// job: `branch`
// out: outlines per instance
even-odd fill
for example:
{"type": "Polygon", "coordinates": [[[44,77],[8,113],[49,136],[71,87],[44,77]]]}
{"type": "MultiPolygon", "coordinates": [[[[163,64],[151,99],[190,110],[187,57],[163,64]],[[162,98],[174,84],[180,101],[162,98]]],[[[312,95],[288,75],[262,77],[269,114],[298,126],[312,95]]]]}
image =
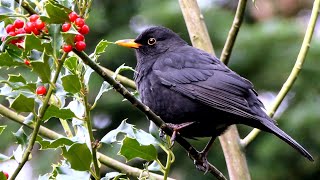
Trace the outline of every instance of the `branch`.
{"type": "Polygon", "coordinates": [[[232,52],[233,47],[235,43],[236,39],[237,36],[241,25],[244,17],[244,14],[246,6],[247,0],[239,0],[235,16],[233,22],[232,26],[230,29],[227,39],[220,57],[220,59],[223,63],[228,64],[230,56],[232,52]]]}
{"type": "MultiPolygon", "coordinates": [[[[318,17],[320,6],[320,0],[315,0],[313,6],[312,12],[303,41],[301,47],[299,54],[298,54],[296,62],[287,80],[286,81],[283,85],[268,113],[269,116],[272,117],[289,91],[293,85],[299,74],[303,64],[306,58],[310,45],[310,44],[318,17]]],[[[242,141],[242,145],[246,146],[257,136],[260,131],[259,129],[253,129],[242,141]]]]}
{"type": "MultiPolygon", "coordinates": [[[[240,138],[236,126],[232,124],[224,134],[219,137],[220,142],[222,146],[228,169],[230,179],[250,179],[250,176],[245,156],[240,143],[240,138]]],[[[206,27],[203,21],[203,17],[200,13],[200,11],[196,0],[179,0],[181,9],[183,13],[185,21],[187,25],[191,40],[194,46],[198,48],[202,49],[208,52],[213,52],[213,49],[210,47],[211,43],[207,43],[210,39],[208,33],[199,33],[200,32],[207,32],[206,27]],[[193,34],[197,34],[197,32],[203,41],[194,42],[193,34]]],[[[246,0],[240,0],[238,6],[236,14],[223,52],[222,55],[229,55],[227,56],[222,56],[225,63],[228,58],[230,54],[243,18],[243,15],[246,3],[246,0]]]]}
{"type": "Polygon", "coordinates": [[[30,15],[38,13],[29,5],[29,3],[23,0],[15,0],[15,2],[22,6],[30,15]]]}
{"type": "Polygon", "coordinates": [[[204,21],[204,17],[201,13],[197,3],[195,0],[179,0],[180,7],[183,15],[184,17],[191,41],[193,46],[215,55],[213,46],[211,41],[209,35],[206,25],[204,21]]]}
{"type": "MultiPolygon", "coordinates": [[[[83,52],[80,52],[74,49],[73,48],[73,52],[79,56],[83,61],[83,62],[89,66],[114,88],[117,91],[125,98],[141,111],[148,117],[148,119],[152,121],[159,127],[168,135],[172,135],[172,130],[168,127],[167,126],[164,121],[145,105],[134,97],[125,87],[106,73],[102,68],[89,58],[89,56],[83,52]]],[[[175,140],[187,151],[192,158],[200,163],[204,163],[203,162],[197,150],[188,142],[178,134],[177,135],[175,140]]],[[[223,180],[226,179],[221,172],[211,165],[210,169],[212,174],[219,179],[223,180]]]]}
{"type": "MultiPolygon", "coordinates": [[[[134,81],[124,76],[118,74],[116,77],[116,80],[120,81],[121,83],[122,84],[127,87],[134,89],[136,89],[136,86],[134,81]]],[[[116,73],[102,66],[100,66],[107,75],[112,76],[116,73]]]]}
{"type": "MultiPolygon", "coordinates": [[[[119,171],[128,175],[133,175],[131,176],[139,177],[142,172],[144,176],[149,176],[150,178],[151,179],[162,180],[163,176],[153,173],[150,172],[148,173],[140,169],[133,167],[127,165],[111,158],[103,154],[99,153],[97,153],[100,163],[104,164],[104,165],[113,169],[119,171]]],[[[34,125],[26,124],[24,123],[25,117],[20,115],[6,107],[1,104],[0,105],[0,114],[15,122],[16,122],[31,129],[35,129],[34,125]]],[[[39,135],[53,140],[64,137],[64,136],[53,131],[45,127],[41,126],[40,125],[39,134],[39,135]]],[[[168,179],[173,180],[172,178],[168,178],[168,179]]]]}

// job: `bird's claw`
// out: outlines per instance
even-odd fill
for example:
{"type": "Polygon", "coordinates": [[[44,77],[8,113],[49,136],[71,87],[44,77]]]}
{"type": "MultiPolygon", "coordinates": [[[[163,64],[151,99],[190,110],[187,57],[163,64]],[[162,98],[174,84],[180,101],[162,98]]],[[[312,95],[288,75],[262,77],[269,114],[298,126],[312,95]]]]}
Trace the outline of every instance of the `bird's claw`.
{"type": "Polygon", "coordinates": [[[200,152],[199,153],[198,159],[194,159],[194,163],[197,169],[206,173],[203,174],[206,174],[210,169],[210,167],[209,162],[208,162],[206,153],[200,152]]]}
{"type": "Polygon", "coordinates": [[[180,130],[196,122],[185,122],[187,123],[176,124],[166,123],[167,126],[173,130],[173,132],[170,139],[170,150],[173,146],[176,138],[177,132],[178,134],[180,130]]]}

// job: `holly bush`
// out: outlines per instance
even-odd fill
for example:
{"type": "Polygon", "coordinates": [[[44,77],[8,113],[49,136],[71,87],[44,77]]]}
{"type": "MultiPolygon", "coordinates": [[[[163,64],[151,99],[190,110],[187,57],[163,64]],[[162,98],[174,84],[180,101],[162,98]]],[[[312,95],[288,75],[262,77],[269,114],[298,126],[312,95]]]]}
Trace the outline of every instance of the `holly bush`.
{"type": "MultiPolygon", "coordinates": [[[[86,47],[85,36],[90,30],[86,22],[90,15],[91,0],[74,1],[70,0],[26,1],[16,0],[15,2],[3,1],[0,7],[0,27],[1,31],[0,62],[0,68],[9,72],[0,79],[0,95],[2,99],[0,109],[0,114],[22,125],[20,129],[12,134],[17,145],[10,155],[0,154],[0,162],[5,163],[14,159],[19,165],[9,177],[14,180],[27,161],[32,161],[33,148],[36,142],[42,147],[38,151],[54,150],[57,154],[61,152],[61,158],[53,162],[48,162],[47,166],[52,166],[52,171],[45,174],[39,174],[39,179],[73,179],[77,178],[86,179],[116,179],[121,178],[126,180],[129,176],[135,176],[140,179],[153,178],[167,178],[170,167],[174,160],[174,155],[170,149],[171,145],[168,137],[160,137],[156,127],[151,134],[138,128],[124,120],[119,127],[109,132],[99,141],[94,138],[93,133],[91,112],[96,106],[103,93],[113,90],[112,86],[106,82],[102,83],[99,93],[93,95],[90,91],[89,81],[94,70],[84,63],[79,53],[89,58],[94,64],[99,64],[99,57],[113,43],[103,39],[96,45],[95,50],[88,55],[84,52],[86,47]],[[119,162],[99,152],[102,146],[112,147],[116,144],[120,147],[118,156],[123,156],[128,161],[137,158],[143,159],[143,169],[137,169],[119,162]],[[62,130],[43,128],[52,121],[57,121],[61,123],[62,130]],[[164,151],[167,155],[166,163],[162,163],[158,157],[158,150],[164,151]],[[105,174],[100,174],[100,168],[104,165],[116,170],[105,174]],[[156,175],[148,171],[156,171],[161,172],[163,176],[156,175]],[[89,101],[88,95],[96,97],[93,102],[89,101]],[[58,135],[57,131],[66,133],[58,135]]],[[[132,67],[121,65],[112,78],[116,78],[119,73],[125,70],[132,70],[132,67]]],[[[8,174],[6,169],[0,169],[0,179],[8,179],[8,174]]],[[[0,134],[7,130],[7,126],[5,122],[0,128],[0,134]]],[[[137,94],[133,90],[132,94],[137,94]]]]}

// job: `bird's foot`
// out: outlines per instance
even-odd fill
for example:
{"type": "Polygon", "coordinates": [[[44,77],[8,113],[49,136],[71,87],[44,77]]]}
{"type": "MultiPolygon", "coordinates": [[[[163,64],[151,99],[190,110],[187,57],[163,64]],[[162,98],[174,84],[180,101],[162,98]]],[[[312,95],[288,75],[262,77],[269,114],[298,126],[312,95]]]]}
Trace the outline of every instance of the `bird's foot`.
{"type": "Polygon", "coordinates": [[[207,157],[208,153],[206,152],[202,152],[204,151],[198,153],[198,158],[196,159],[194,159],[194,163],[197,169],[201,171],[205,172],[205,174],[209,171],[210,167],[209,163],[207,159],[207,157]]]}
{"type": "Polygon", "coordinates": [[[180,130],[196,122],[185,122],[187,123],[176,124],[166,123],[167,126],[173,130],[173,131],[170,141],[171,147],[169,148],[172,148],[174,144],[176,138],[177,132],[178,134],[180,130]]]}

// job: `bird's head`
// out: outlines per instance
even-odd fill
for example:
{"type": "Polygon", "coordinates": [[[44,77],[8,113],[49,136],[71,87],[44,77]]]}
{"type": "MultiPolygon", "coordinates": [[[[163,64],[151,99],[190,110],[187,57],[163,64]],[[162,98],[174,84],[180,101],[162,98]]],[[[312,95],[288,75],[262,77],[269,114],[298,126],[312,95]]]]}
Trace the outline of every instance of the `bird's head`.
{"type": "Polygon", "coordinates": [[[171,30],[167,28],[159,26],[154,26],[156,27],[151,27],[142,32],[136,39],[129,39],[119,40],[115,42],[115,44],[126,47],[133,48],[136,50],[138,57],[141,56],[156,56],[163,53],[168,50],[171,49],[187,44],[187,43],[171,30]]]}

